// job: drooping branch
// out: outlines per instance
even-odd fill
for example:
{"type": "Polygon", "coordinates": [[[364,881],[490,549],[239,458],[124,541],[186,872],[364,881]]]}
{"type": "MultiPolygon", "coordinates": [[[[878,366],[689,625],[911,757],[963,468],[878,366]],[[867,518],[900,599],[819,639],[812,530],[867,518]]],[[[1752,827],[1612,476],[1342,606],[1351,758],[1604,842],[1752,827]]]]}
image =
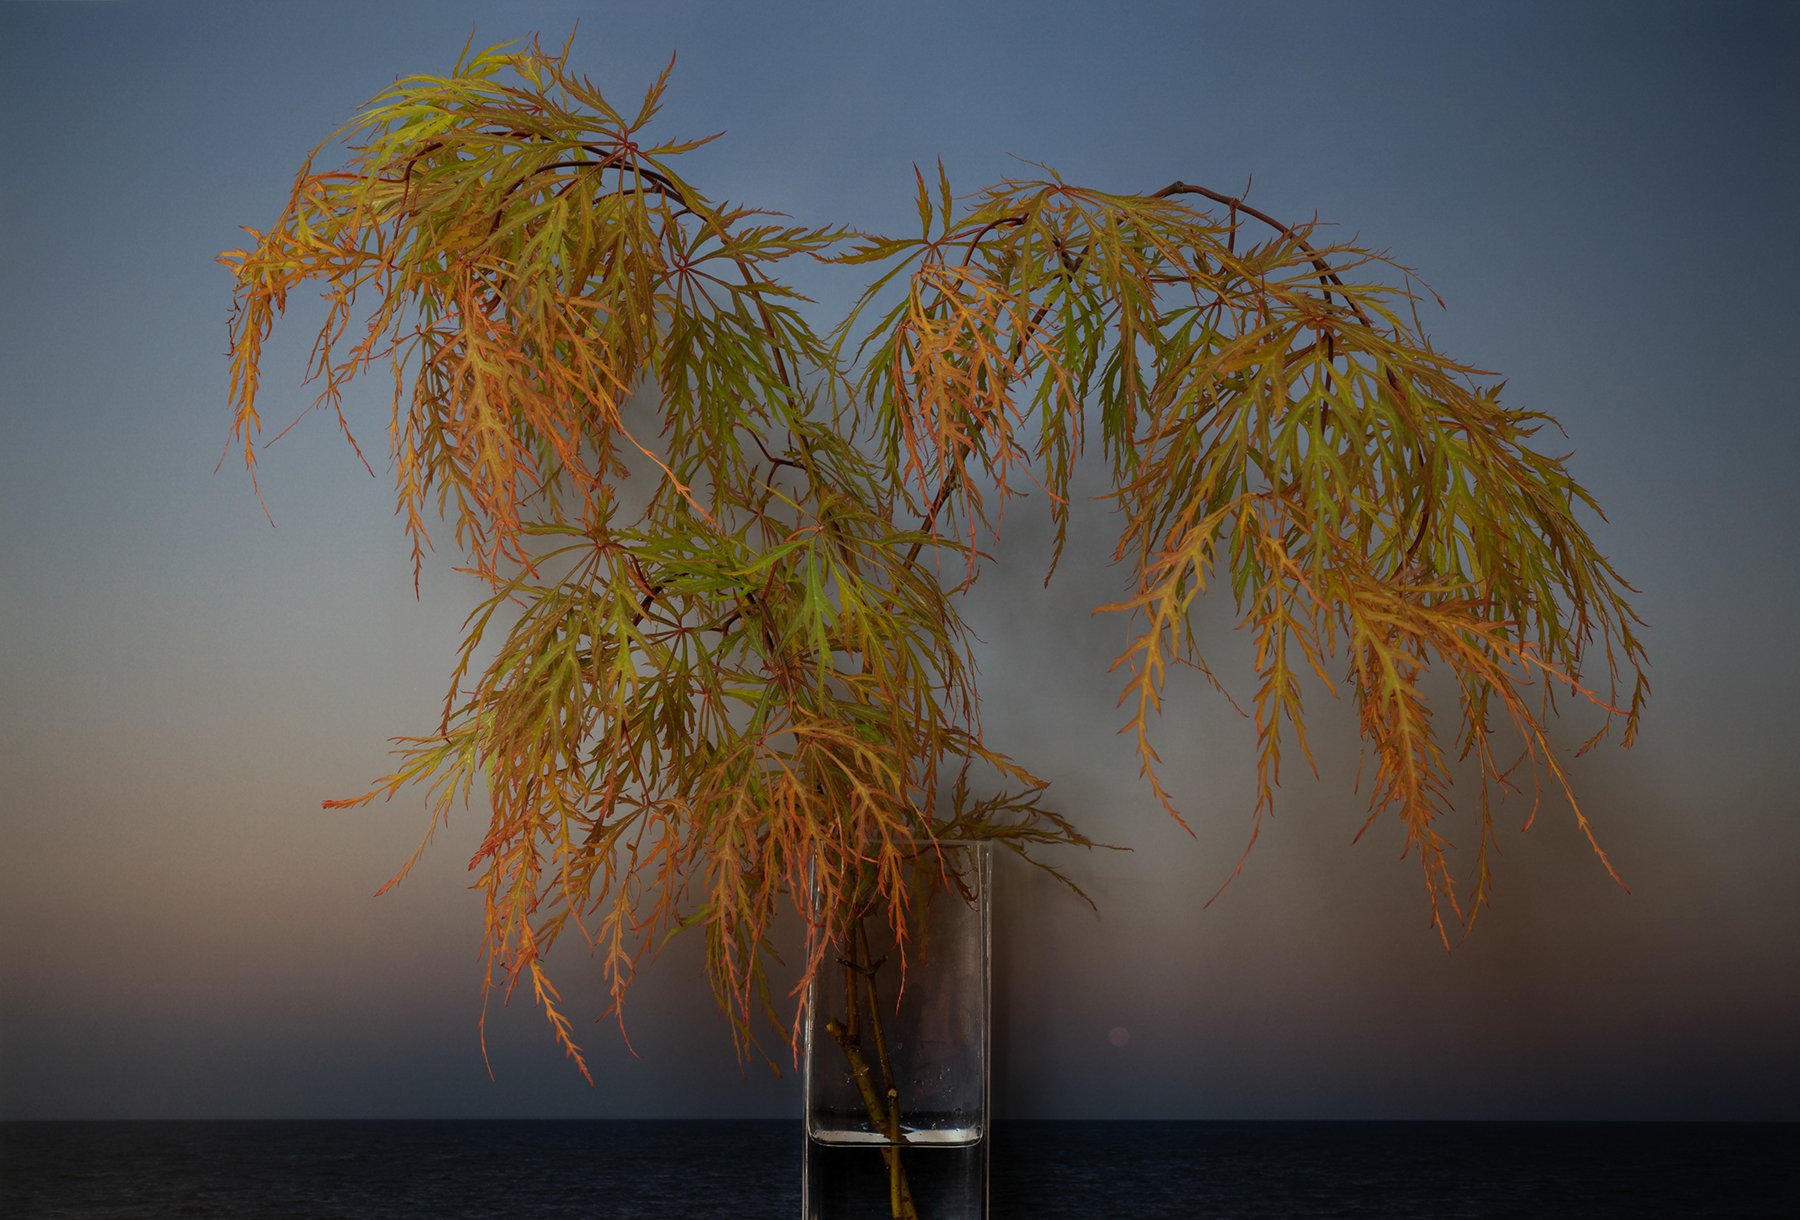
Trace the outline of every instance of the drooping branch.
{"type": "MultiPolygon", "coordinates": [[[[958,203],[940,171],[940,207],[919,178],[924,234],[837,255],[845,229],[784,229],[717,206],[672,169],[672,157],[705,141],[647,148],[636,133],[655,110],[667,71],[627,124],[562,58],[491,49],[446,78],[406,78],[343,132],[366,137],[344,172],[297,177],[287,208],[270,233],[225,259],[239,279],[232,334],[234,423],[253,474],[261,340],[300,283],[319,282],[332,306],[310,372],[331,403],[348,380],[378,357],[396,366],[392,430],[401,504],[417,558],[432,492],[493,593],[468,626],[437,736],[405,742],[388,796],[407,782],[431,782],[438,813],[458,787],[487,786],[494,817],[477,861],[488,893],[489,964],[531,980],[562,1042],[574,1047],[540,961],[570,919],[604,956],[616,1009],[652,929],[698,929],[735,1034],[745,1038],[775,902],[805,891],[815,870],[827,903],[898,897],[899,861],[954,828],[1020,851],[1089,841],[1037,800],[1044,787],[1023,766],[983,744],[968,638],[950,587],[921,560],[927,546],[969,554],[981,524],[996,531],[1019,469],[1048,491],[1061,555],[1074,455],[1095,415],[1112,461],[1132,611],[1125,696],[1152,794],[1174,814],[1145,727],[1170,661],[1193,662],[1195,599],[1215,563],[1257,637],[1258,818],[1277,783],[1285,723],[1306,747],[1296,673],[1349,650],[1365,734],[1380,758],[1376,813],[1390,800],[1439,895],[1456,901],[1436,828],[1447,779],[1429,715],[1413,686],[1433,657],[1460,678],[1466,753],[1507,787],[1486,742],[1486,707],[1497,698],[1527,741],[1562,776],[1510,672],[1574,684],[1593,632],[1639,671],[1626,739],[1646,688],[1625,587],[1572,518],[1571,504],[1592,502],[1554,460],[1524,446],[1539,417],[1461,384],[1480,374],[1440,357],[1393,315],[1398,290],[1343,283],[1353,259],[1399,265],[1350,245],[1319,247],[1240,198],[1177,181],[1152,196],[1009,180],[958,203]],[[841,326],[818,339],[772,265],[800,253],[836,262],[887,262],[841,326]],[[863,306],[918,259],[908,296],[844,359],[863,306]],[[661,472],[636,522],[616,520],[634,444],[661,472]],[[654,389],[664,436],[658,453],[620,419],[627,397],[654,389]],[[367,335],[347,363],[333,347],[359,290],[379,294],[367,335]],[[969,799],[967,769],[978,760],[1025,794],[969,799]],[[1235,251],[1238,214],[1272,226],[1267,256],[1235,251]],[[853,404],[845,426],[836,404],[862,395],[886,451],[871,457],[853,404]],[[1195,194],[1231,209],[1229,228],[1174,197],[1195,194]],[[958,766],[952,813],[939,809],[940,770],[958,766]]],[[[826,952],[809,922],[809,977],[826,952]]]]}

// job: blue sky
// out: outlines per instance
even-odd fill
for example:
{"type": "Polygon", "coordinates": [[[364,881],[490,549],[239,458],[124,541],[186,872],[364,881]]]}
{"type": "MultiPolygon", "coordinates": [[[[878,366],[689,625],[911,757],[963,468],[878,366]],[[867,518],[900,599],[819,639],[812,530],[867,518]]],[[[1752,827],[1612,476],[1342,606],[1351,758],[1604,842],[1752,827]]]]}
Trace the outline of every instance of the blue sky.
{"type": "MultiPolygon", "coordinates": [[[[463,44],[578,31],[573,62],[616,98],[632,100],[677,53],[662,133],[727,134],[687,166],[710,195],[875,231],[909,227],[912,167],[941,161],[968,191],[1037,160],[1103,190],[1153,190],[1177,178],[1235,192],[1290,221],[1316,215],[1418,269],[1448,304],[1425,321],[1440,349],[1507,378],[1507,399],[1557,416],[1577,475],[1608,511],[1594,536],[1639,594],[1656,693],[1639,747],[1590,754],[1574,770],[1584,805],[1632,893],[1609,881],[1562,809],[1506,807],[1495,909],[1455,955],[1443,953],[1394,825],[1349,844],[1363,817],[1349,711],[1324,709],[1319,782],[1295,772],[1242,877],[1206,910],[1248,836],[1254,733],[1205,689],[1185,689],[1159,736],[1193,839],[1159,813],[1114,725],[1116,625],[1087,613],[1112,593],[1098,517],[1048,595],[1032,529],[1021,530],[976,595],[989,735],[1054,779],[1057,804],[1094,835],[1135,849],[1069,861],[1100,913],[1004,869],[997,915],[1000,1113],[1019,1117],[1800,1118],[1800,902],[1795,896],[1797,542],[1794,211],[1800,26],[1788,4],[171,4],[0,3],[0,209],[0,843],[0,1117],[773,1116],[797,1112],[793,1080],[738,1070],[689,946],[678,943],[641,980],[628,1013],[635,1058],[606,1024],[585,1032],[599,1087],[579,1081],[524,1002],[489,1017],[490,1080],[477,1047],[479,897],[465,889],[478,811],[452,825],[405,886],[372,898],[424,832],[419,801],[342,814],[318,809],[384,773],[386,738],[428,725],[474,588],[440,564],[415,599],[389,483],[365,473],[325,417],[311,418],[263,456],[271,529],[225,446],[227,276],[212,256],[273,219],[303,154],[399,74],[448,70],[463,44]]],[[[307,310],[297,306],[264,376],[268,418],[300,413],[307,310]]],[[[576,1012],[602,1007],[586,960],[553,960],[576,1012]]],[[[1240,697],[1249,682],[1224,606],[1213,653],[1240,697]]],[[[856,286],[823,268],[805,282],[825,318],[856,286]]],[[[356,416],[378,446],[383,407],[373,384],[356,416]]]]}

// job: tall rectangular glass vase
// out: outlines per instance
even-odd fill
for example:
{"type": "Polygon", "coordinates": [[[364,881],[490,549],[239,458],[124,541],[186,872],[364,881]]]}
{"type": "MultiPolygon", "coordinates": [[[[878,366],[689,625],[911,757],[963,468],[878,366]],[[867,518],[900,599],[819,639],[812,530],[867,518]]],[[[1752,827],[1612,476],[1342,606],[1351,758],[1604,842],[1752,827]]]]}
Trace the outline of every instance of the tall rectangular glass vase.
{"type": "Polygon", "coordinates": [[[988,1213],[990,997],[990,907],[992,844],[945,840],[915,863],[905,946],[898,944],[887,911],[880,904],[839,940],[811,989],[805,1043],[805,1120],[803,1126],[803,1220],[985,1220],[988,1213]]]}

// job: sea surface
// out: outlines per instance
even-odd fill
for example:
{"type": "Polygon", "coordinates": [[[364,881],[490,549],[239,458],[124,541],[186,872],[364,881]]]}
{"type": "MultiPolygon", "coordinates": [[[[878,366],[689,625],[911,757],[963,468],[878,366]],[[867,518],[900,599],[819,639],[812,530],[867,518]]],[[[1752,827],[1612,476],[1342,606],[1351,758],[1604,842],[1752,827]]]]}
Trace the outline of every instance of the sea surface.
{"type": "MultiPolygon", "coordinates": [[[[12,1220],[134,1220],[167,1217],[321,1220],[505,1217],[509,1220],[794,1220],[799,1210],[800,1131],[791,1121],[169,1121],[165,1122],[0,1122],[0,1215],[12,1220]]],[[[1800,1217],[1800,1124],[1022,1121],[997,1124],[990,1168],[993,1220],[1144,1220],[1258,1217],[1485,1218],[1800,1217]]]]}

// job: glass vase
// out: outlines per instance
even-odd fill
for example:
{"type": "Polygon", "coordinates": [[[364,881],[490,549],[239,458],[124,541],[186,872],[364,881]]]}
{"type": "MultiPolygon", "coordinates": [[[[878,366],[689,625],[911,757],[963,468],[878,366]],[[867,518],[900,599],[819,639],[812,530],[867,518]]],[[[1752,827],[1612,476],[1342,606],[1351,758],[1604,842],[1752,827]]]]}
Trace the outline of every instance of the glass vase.
{"type": "Polygon", "coordinates": [[[879,904],[836,943],[810,990],[805,1039],[805,1097],[802,1204],[803,1220],[984,1220],[988,1213],[991,843],[943,841],[913,865],[904,958],[886,908],[879,904]]]}

